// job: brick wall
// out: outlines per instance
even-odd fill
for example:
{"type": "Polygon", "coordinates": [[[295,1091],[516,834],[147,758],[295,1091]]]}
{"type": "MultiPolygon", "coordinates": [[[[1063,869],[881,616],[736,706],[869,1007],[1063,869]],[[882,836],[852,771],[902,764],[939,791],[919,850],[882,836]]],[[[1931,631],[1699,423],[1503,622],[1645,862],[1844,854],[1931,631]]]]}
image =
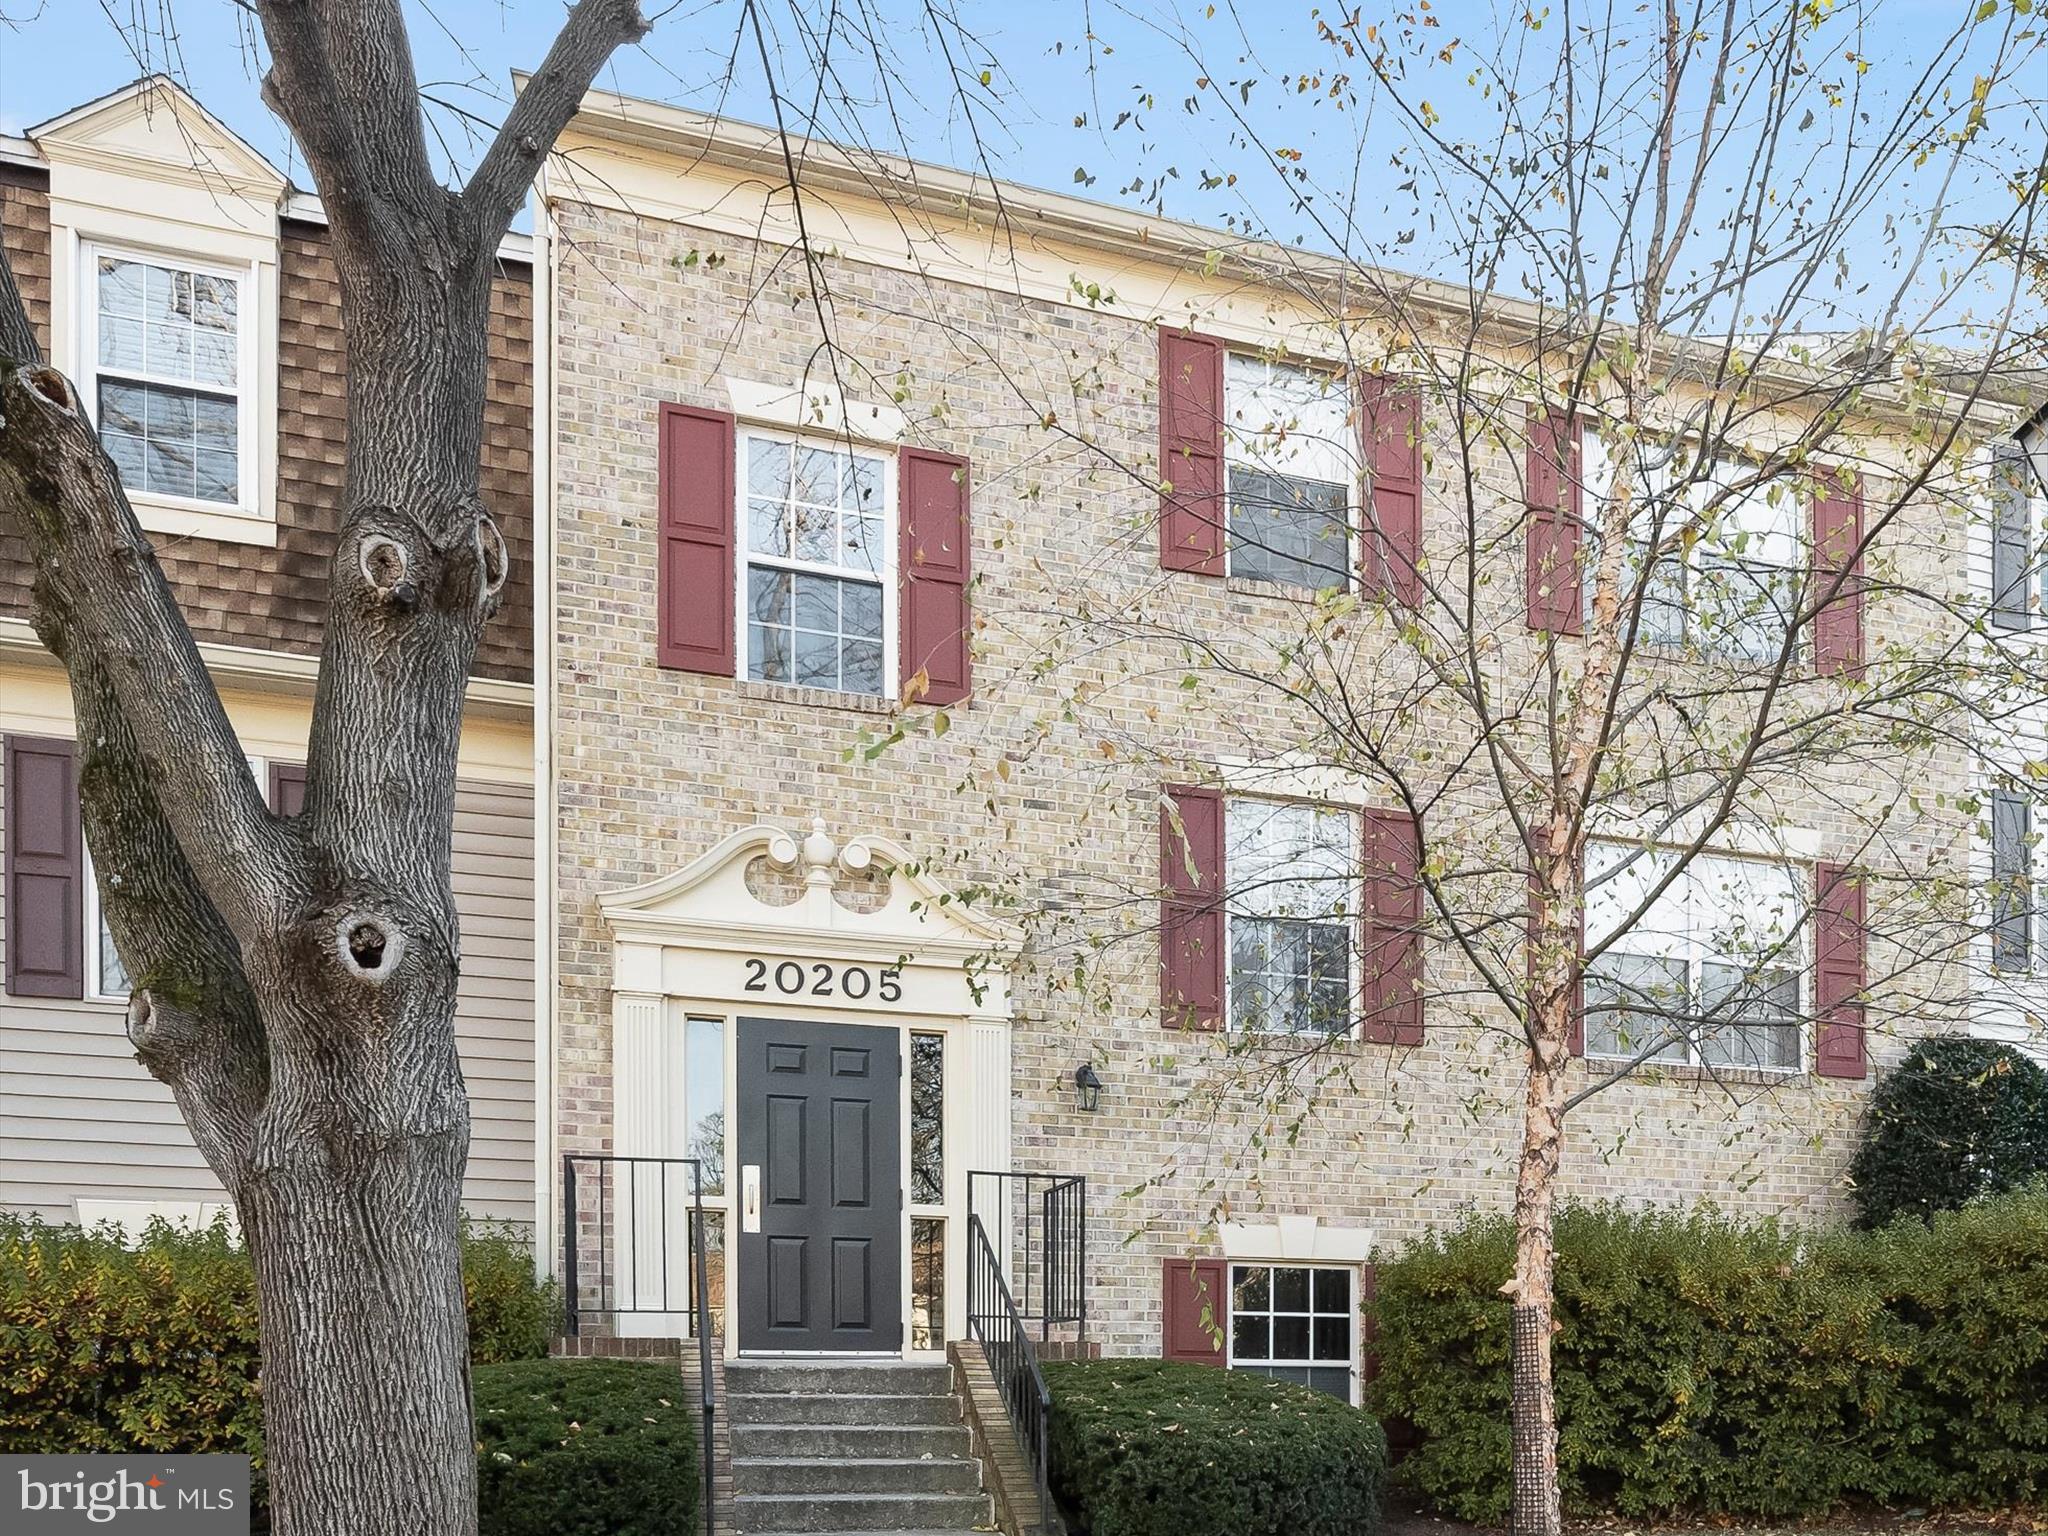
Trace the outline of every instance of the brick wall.
{"type": "MultiPolygon", "coordinates": [[[[1019,971],[1014,1056],[1014,1166],[1090,1176],[1092,1307],[1110,1353],[1157,1350],[1161,1255],[1212,1250],[1219,1204],[1237,1221],[1308,1212],[1397,1241],[1472,1206],[1505,1206],[1517,1157],[1519,1066],[1512,1020],[1482,992],[1475,967],[1441,943],[1426,955],[1433,1002],[1426,1042],[1413,1050],[1345,1043],[1305,1067],[1158,1028],[1155,913],[1160,755],[1195,762],[1283,749],[1304,727],[1269,689],[1212,678],[1190,694],[1182,649],[1163,637],[1082,653],[1066,621],[1082,595],[1099,611],[1213,637],[1227,655],[1303,623],[1298,600],[1244,583],[1162,576],[1156,565],[1156,332],[1141,320],[827,258],[833,322],[856,399],[904,398],[917,441],[971,458],[979,647],[975,696],[940,740],[920,728],[872,759],[859,749],[892,723],[881,705],[655,667],[655,414],[663,400],[725,409],[724,374],[786,385],[820,377],[818,324],[797,263],[787,253],[676,224],[565,205],[557,298],[557,689],[560,929],[559,1127],[567,1150],[605,1149],[610,1135],[609,944],[597,896],[678,869],[735,827],[823,814],[834,833],[876,832],[907,844],[955,887],[987,881],[1039,913],[1064,905],[1076,928],[1036,922],[1034,950],[1019,971]],[[1102,978],[1090,1007],[1048,983],[1077,950],[1102,978]],[[1087,1059],[1106,1082],[1099,1113],[1078,1112],[1069,1077],[1087,1059]]],[[[1619,1083],[1573,1115],[1564,1185],[1573,1196],[1689,1201],[1817,1219],[1834,1213],[1866,1085],[1811,1077],[1720,1085],[1683,1072],[1619,1083]]],[[[1845,855],[1862,821],[1921,785],[1924,803],[1890,823],[1900,902],[1928,873],[1957,870],[1967,823],[1934,798],[1964,773],[1958,751],[1922,744],[1786,773],[1774,809],[1845,855]]],[[[1412,762],[1469,738],[1466,714],[1426,692],[1381,618],[1360,616],[1342,643],[1369,698],[1406,698],[1388,745],[1412,762]]],[[[1505,647],[1503,676],[1538,676],[1521,612],[1518,448],[1497,447],[1474,459],[1499,536],[1479,627],[1505,647]]],[[[1461,783],[1432,812],[1434,827],[1469,827],[1473,863],[1504,846],[1503,817],[1481,789],[1461,783]]],[[[1914,639],[1937,620],[1905,604],[1873,613],[1870,644],[1914,639]]],[[[1514,966],[1524,900],[1518,876],[1499,877],[1501,963],[1514,966]]],[[[1880,1069],[1921,1022],[1889,1018],[1871,1051],[1880,1069]]],[[[1918,978],[1940,1009],[1959,992],[1955,978],[1937,970],[1918,978]]],[[[1439,425],[1432,494],[1448,496],[1451,455],[1439,425]]],[[[1464,555],[1440,524],[1430,554],[1447,569],[1464,555]]],[[[1939,560],[1934,533],[1900,544],[1939,560]]]]}

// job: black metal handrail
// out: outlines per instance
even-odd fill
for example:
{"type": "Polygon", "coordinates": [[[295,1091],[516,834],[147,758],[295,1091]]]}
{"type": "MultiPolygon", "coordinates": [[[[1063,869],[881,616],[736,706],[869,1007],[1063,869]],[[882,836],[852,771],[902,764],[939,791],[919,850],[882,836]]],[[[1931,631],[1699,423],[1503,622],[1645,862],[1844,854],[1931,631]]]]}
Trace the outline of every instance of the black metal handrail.
{"type": "Polygon", "coordinates": [[[1015,1297],[1020,1317],[1038,1325],[1041,1342],[1050,1339],[1053,1325],[1074,1325],[1076,1347],[1085,1346],[1087,1334],[1087,1212],[1085,1176],[988,1170],[968,1173],[968,1210],[970,1219],[980,1216],[1006,1280],[1015,1277],[1015,1297]]]}
{"type": "Polygon", "coordinates": [[[685,1313],[692,1317],[699,1366],[702,1431],[704,1536],[713,1536],[715,1386],[712,1365],[708,1267],[702,1162],[694,1158],[633,1157],[604,1154],[566,1154],[562,1160],[564,1323],[568,1336],[578,1337],[584,1313],[685,1313]],[[674,1307],[669,1268],[670,1168],[688,1168],[690,1178],[687,1249],[688,1293],[685,1307],[674,1307]],[[640,1263],[645,1254],[639,1218],[645,1204],[642,1169],[654,1169],[657,1216],[653,1241],[660,1265],[652,1305],[645,1305],[640,1263]],[[598,1266],[595,1306],[584,1307],[580,1260],[584,1237],[593,1237],[598,1266]],[[595,1191],[594,1231],[584,1231],[579,1196],[579,1165],[585,1169],[584,1189],[595,1191]],[[619,1273],[629,1276],[626,1302],[619,1302],[619,1273]],[[624,1255],[615,1269],[612,1261],[615,1247],[624,1255]]]}
{"type": "Polygon", "coordinates": [[[1039,1506],[1039,1536],[1053,1536],[1055,1529],[1048,1475],[1049,1394],[1025,1317],[1021,1314],[1006,1282],[1000,1260],[978,1215],[970,1213],[968,1220],[968,1323],[970,1334],[980,1344],[1011,1423],[1034,1470],[1039,1506]]]}

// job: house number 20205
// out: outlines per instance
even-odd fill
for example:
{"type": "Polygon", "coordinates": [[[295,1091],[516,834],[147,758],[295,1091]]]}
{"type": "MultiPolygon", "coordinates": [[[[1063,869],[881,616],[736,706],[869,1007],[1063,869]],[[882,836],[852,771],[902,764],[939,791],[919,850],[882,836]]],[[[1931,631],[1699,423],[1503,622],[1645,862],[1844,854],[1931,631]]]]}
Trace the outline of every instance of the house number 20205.
{"type": "Polygon", "coordinates": [[[843,997],[858,1001],[873,996],[884,1002],[895,1002],[903,998],[900,968],[879,969],[856,965],[835,965],[822,962],[772,961],[752,956],[745,961],[746,977],[743,989],[751,993],[775,992],[787,996],[843,997]]]}

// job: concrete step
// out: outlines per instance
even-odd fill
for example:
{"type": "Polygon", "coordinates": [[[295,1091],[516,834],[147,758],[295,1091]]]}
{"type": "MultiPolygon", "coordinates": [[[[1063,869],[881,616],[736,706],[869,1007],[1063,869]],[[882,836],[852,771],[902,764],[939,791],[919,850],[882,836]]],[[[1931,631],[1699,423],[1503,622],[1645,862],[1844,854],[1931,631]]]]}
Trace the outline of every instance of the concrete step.
{"type": "Polygon", "coordinates": [[[798,1359],[792,1360],[741,1359],[726,1363],[727,1390],[734,1393],[844,1393],[874,1396],[949,1394],[953,1386],[951,1368],[943,1363],[798,1359]]]}
{"type": "Polygon", "coordinates": [[[760,1458],[735,1456],[731,1463],[733,1488],[736,1494],[805,1494],[819,1496],[872,1493],[942,1493],[973,1494],[980,1491],[978,1462],[963,1457],[921,1456],[903,1458],[797,1457],[760,1458]]]}
{"type": "Polygon", "coordinates": [[[733,1455],[754,1458],[790,1457],[863,1459],[917,1457],[927,1453],[943,1457],[967,1457],[971,1440],[965,1424],[928,1425],[807,1423],[801,1424],[743,1423],[735,1421],[728,1426],[733,1455]]]}
{"type": "Polygon", "coordinates": [[[782,1392],[764,1393],[731,1390],[725,1404],[733,1426],[753,1424],[910,1425],[943,1425],[960,1423],[960,1406],[951,1395],[782,1392]]]}
{"type": "Polygon", "coordinates": [[[732,1501],[733,1528],[742,1533],[791,1532],[910,1531],[968,1531],[990,1522],[992,1514],[989,1498],[981,1494],[844,1494],[825,1496],[812,1494],[736,1495],[732,1501]]]}

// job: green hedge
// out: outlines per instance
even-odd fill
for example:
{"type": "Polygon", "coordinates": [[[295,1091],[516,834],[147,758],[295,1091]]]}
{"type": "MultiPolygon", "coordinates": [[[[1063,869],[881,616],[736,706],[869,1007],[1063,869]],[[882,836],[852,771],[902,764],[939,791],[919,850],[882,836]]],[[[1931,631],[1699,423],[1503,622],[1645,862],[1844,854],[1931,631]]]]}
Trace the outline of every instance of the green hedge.
{"type": "Polygon", "coordinates": [[[1092,1536],[1367,1536],[1377,1525],[1386,1468],[1386,1441],[1374,1418],[1323,1393],[1254,1375],[1199,1365],[1146,1359],[1050,1363],[1044,1368],[1052,1405],[1048,1453],[1054,1492],[1092,1536]]]}
{"type": "Polygon", "coordinates": [[[1907,1215],[1924,1219],[1937,1210],[1956,1209],[1981,1196],[2013,1189],[2048,1175],[2048,1072],[2008,1044],[1974,1038],[1949,1036],[1924,1039],[1878,1084],[1851,1172],[1859,1225],[1875,1229],[1907,1215]]]}
{"type": "MultiPolygon", "coordinates": [[[[1808,1233],[1711,1214],[1568,1208],[1558,1216],[1558,1323],[1555,1345],[1562,1487],[1568,1508],[1640,1519],[1674,1514],[1785,1517],[1819,1513],[1847,1503],[2000,1508],[2048,1497],[2048,1189],[2036,1187],[1874,1233],[1808,1233]]],[[[1381,1415],[1411,1424],[1420,1440],[1400,1475],[1444,1513],[1479,1522],[1500,1522],[1510,1508],[1509,1307],[1496,1290],[1511,1268],[1511,1233],[1505,1219],[1475,1218],[1379,1264],[1376,1277],[1380,1369],[1372,1400],[1381,1415]]]]}
{"type": "MultiPolygon", "coordinates": [[[[0,1453],[142,1451],[259,1453],[258,1330],[253,1278],[247,1256],[221,1223],[201,1233],[156,1223],[132,1249],[110,1227],[93,1231],[0,1217],[0,1453]]],[[[553,1288],[536,1283],[524,1242],[511,1232],[479,1228],[464,1238],[464,1273],[474,1361],[484,1363],[544,1355],[556,1305],[553,1288]]]]}
{"type": "Polygon", "coordinates": [[[528,1361],[478,1367],[474,1373],[479,1465],[479,1531],[482,1536],[688,1536],[695,1526],[700,1484],[700,1464],[690,1402],[675,1367],[647,1361],[528,1361]]]}

